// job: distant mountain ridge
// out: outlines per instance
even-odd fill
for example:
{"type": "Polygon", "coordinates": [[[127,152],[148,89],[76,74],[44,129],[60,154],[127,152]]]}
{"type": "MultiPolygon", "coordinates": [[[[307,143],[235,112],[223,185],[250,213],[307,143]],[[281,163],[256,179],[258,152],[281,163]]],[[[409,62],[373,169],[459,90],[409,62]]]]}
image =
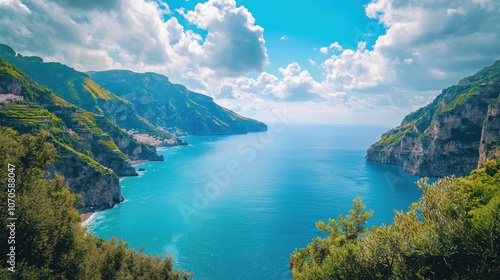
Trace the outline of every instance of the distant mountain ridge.
{"type": "Polygon", "coordinates": [[[500,158],[500,61],[496,61],[494,64],[481,70],[472,76],[463,79],[457,84],[446,89],[430,104],[410,114],[403,119],[401,125],[383,134],[380,140],[369,148],[366,156],[367,160],[402,166],[405,171],[421,176],[442,177],[451,175],[460,176],[468,175],[470,171],[482,166],[487,160],[500,158]]]}
{"type": "Polygon", "coordinates": [[[227,134],[241,134],[252,132],[266,131],[267,127],[264,123],[246,118],[216,104],[211,97],[188,90],[185,86],[171,83],[167,77],[156,73],[137,73],[126,70],[111,70],[99,72],[88,72],[91,78],[104,88],[127,100],[131,101],[140,115],[155,125],[173,129],[177,129],[192,135],[227,134]]]}

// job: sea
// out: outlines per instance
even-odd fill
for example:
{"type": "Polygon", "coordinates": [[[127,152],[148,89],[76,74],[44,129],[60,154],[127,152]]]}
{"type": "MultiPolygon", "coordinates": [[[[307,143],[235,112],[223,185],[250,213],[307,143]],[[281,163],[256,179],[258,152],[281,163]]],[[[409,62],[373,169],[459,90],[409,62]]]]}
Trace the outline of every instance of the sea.
{"type": "Polygon", "coordinates": [[[315,224],[348,212],[355,197],[360,197],[369,210],[374,210],[373,216],[368,220],[367,227],[392,223],[396,211],[407,211],[412,202],[419,201],[420,193],[415,184],[420,178],[404,173],[400,167],[365,161],[367,148],[391,127],[381,126],[314,125],[279,124],[271,127],[267,132],[225,136],[187,136],[188,146],[161,149],[158,153],[165,156],[165,162],[148,162],[135,167],[146,169],[137,177],[128,177],[121,181],[124,202],[111,209],[97,213],[86,224],[89,231],[104,239],[115,237],[121,238],[137,251],[144,246],[144,253],[173,256],[175,268],[194,272],[194,279],[292,279],[288,264],[291,253],[297,248],[305,247],[313,238],[326,235],[316,229],[315,224]]]}

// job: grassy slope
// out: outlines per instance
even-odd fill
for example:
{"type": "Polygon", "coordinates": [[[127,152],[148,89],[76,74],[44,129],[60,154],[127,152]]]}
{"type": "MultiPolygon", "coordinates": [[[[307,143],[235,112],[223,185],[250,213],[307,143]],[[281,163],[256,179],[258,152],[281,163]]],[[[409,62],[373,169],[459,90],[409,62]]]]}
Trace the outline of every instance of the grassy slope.
{"type": "MultiPolygon", "coordinates": [[[[23,101],[11,102],[0,104],[0,126],[7,126],[15,129],[22,133],[33,133],[42,129],[47,130],[51,135],[51,139],[56,146],[73,153],[73,155],[102,173],[109,172],[106,168],[91,158],[91,152],[84,147],[87,145],[78,145],[77,143],[83,142],[85,138],[77,133],[69,133],[67,124],[72,123],[72,127],[81,127],[80,133],[88,131],[94,134],[105,134],[95,124],[92,120],[93,114],[82,110],[58,97],[49,90],[37,84],[24,74],[6,61],[0,58],[0,81],[7,82],[18,82],[22,87],[23,101]]],[[[119,157],[126,157],[121,151],[119,157]]]]}

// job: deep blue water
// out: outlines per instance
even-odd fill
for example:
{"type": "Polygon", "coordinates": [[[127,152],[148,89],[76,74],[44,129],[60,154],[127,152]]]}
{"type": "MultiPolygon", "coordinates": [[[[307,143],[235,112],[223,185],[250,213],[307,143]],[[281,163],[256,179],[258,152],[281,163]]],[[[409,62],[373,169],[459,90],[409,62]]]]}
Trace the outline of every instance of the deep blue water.
{"type": "Polygon", "coordinates": [[[375,210],[374,215],[369,221],[369,225],[391,224],[395,210],[407,210],[412,202],[418,200],[420,193],[414,183],[418,178],[402,172],[400,168],[366,161],[364,157],[370,144],[378,140],[389,127],[284,125],[264,133],[229,136],[186,137],[190,146],[172,148],[159,151],[165,156],[166,162],[150,162],[137,166],[147,169],[140,177],[132,177],[122,180],[122,192],[126,201],[113,209],[99,213],[89,224],[89,229],[102,238],[121,237],[137,250],[144,244],[146,253],[174,255],[176,267],[195,272],[195,279],[291,279],[287,265],[290,254],[295,248],[304,246],[317,236],[323,236],[315,227],[315,222],[346,213],[351,208],[353,197],[360,196],[368,209],[375,210]]]}

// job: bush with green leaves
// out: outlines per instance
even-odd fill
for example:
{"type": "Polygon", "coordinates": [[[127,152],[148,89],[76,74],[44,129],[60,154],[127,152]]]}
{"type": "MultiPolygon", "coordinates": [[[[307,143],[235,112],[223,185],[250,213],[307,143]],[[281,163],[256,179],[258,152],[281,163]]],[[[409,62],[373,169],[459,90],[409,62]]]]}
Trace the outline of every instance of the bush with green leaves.
{"type": "Polygon", "coordinates": [[[372,213],[367,211],[359,198],[355,198],[353,208],[347,216],[339,216],[337,220],[330,219],[328,224],[317,222],[317,228],[328,233],[327,237],[314,239],[306,248],[298,249],[292,254],[289,264],[294,279],[500,279],[500,160],[487,162],[483,168],[473,171],[470,176],[462,178],[443,178],[431,185],[425,178],[416,183],[422,192],[422,197],[406,212],[396,212],[393,223],[389,225],[375,226],[368,230],[363,226],[372,213]]]}

